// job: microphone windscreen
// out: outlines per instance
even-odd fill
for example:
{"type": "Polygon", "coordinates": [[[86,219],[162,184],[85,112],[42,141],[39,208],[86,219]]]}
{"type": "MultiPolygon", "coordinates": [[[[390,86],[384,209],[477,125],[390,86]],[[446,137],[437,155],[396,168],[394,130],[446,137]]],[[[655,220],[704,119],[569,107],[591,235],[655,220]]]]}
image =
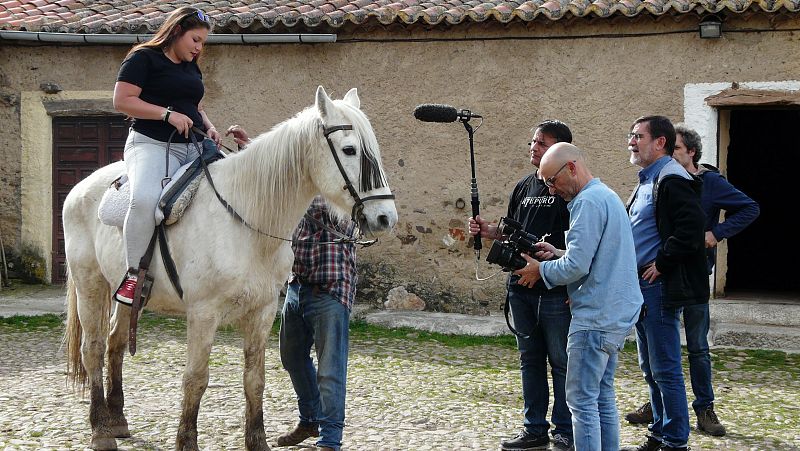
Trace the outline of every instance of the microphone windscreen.
{"type": "Polygon", "coordinates": [[[458,118],[458,111],[452,106],[440,104],[423,104],[416,107],[414,111],[414,117],[420,121],[431,122],[439,122],[444,123],[455,122],[458,118]]]}

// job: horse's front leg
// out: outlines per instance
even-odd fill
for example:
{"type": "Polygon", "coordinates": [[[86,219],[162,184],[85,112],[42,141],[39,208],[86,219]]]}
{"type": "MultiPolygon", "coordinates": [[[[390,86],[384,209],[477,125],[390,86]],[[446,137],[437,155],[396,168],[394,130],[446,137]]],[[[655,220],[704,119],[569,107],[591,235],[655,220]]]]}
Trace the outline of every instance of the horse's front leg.
{"type": "Polygon", "coordinates": [[[108,342],[108,357],[107,402],[110,414],[109,423],[113,436],[119,438],[126,438],[131,436],[124,412],[124,399],[122,377],[122,370],[124,357],[128,340],[128,329],[131,309],[116,302],[115,310],[112,320],[112,328],[108,342]]]}
{"type": "Polygon", "coordinates": [[[275,307],[271,306],[271,310],[260,307],[245,316],[246,320],[242,322],[244,361],[243,383],[246,401],[245,422],[245,441],[246,449],[252,451],[262,451],[269,450],[264,427],[263,394],[265,383],[265,348],[272,320],[275,315],[275,307]]]}
{"type": "Polygon", "coordinates": [[[218,321],[215,315],[203,312],[189,311],[187,315],[187,360],[183,378],[183,394],[182,411],[176,439],[176,449],[180,451],[192,451],[199,450],[197,442],[197,420],[201,399],[208,385],[209,373],[208,366],[211,349],[216,330],[218,326],[218,321]]]}

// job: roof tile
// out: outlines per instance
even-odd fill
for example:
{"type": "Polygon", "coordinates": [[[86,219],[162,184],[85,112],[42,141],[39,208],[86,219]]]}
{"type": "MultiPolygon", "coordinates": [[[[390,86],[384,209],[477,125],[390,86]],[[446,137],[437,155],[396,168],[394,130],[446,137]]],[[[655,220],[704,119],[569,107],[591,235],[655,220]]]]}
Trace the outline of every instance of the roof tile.
{"type": "Polygon", "coordinates": [[[781,11],[800,12],[800,0],[438,0],[213,0],[209,1],[167,0],[0,0],[0,29],[38,31],[124,33],[134,29],[140,32],[154,32],[163,21],[166,13],[180,6],[193,5],[200,8],[214,19],[214,32],[221,33],[234,29],[277,30],[339,28],[348,24],[358,25],[370,22],[386,25],[394,24],[409,25],[418,23],[430,25],[445,24],[452,26],[467,22],[527,22],[540,18],[555,21],[568,17],[585,17],[591,15],[602,18],[618,15],[626,16],[701,13],[717,13],[724,10],[731,13],[741,13],[750,10],[772,13],[781,11]]]}

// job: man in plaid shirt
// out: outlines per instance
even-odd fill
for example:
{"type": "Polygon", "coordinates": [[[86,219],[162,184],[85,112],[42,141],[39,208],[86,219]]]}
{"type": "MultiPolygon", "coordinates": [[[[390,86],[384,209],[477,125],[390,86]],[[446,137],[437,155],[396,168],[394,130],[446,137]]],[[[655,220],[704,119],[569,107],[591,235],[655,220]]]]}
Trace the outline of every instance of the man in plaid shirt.
{"type": "Polygon", "coordinates": [[[316,444],[320,450],[339,450],[341,445],[345,410],[346,377],[349,343],[349,317],[355,294],[356,278],[355,244],[315,244],[334,241],[340,237],[321,227],[320,223],[349,237],[353,235],[355,223],[349,219],[337,224],[331,217],[324,199],[317,196],[306,213],[314,219],[303,218],[294,233],[292,246],[295,257],[284,303],[280,333],[280,353],[283,366],[288,372],[298,399],[299,423],[294,429],[278,437],[277,444],[283,446],[295,445],[310,437],[320,437],[316,444]],[[316,370],[310,355],[312,343],[316,350],[318,364],[316,370]]]}
{"type": "MultiPolygon", "coordinates": [[[[294,429],[277,437],[277,446],[293,446],[310,437],[320,437],[316,444],[319,450],[340,451],[344,422],[347,362],[349,349],[349,318],[354,299],[357,279],[354,243],[318,244],[332,242],[341,237],[321,227],[320,223],[348,237],[353,237],[355,223],[349,219],[338,223],[332,219],[324,199],[316,196],[306,213],[314,220],[303,217],[293,235],[294,262],[281,315],[280,352],[282,364],[289,374],[298,399],[299,423],[294,429]],[[315,368],[309,352],[315,346],[318,364],[315,368]]],[[[232,135],[240,149],[250,141],[247,132],[238,125],[231,125],[224,135],[232,135]]]]}

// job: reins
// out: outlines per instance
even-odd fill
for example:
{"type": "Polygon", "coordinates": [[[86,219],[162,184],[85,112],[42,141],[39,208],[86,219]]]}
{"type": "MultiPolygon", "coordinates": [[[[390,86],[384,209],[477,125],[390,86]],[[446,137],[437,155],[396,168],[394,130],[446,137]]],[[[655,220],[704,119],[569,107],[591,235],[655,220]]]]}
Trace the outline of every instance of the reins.
{"type": "MultiPolygon", "coordinates": [[[[332,241],[305,241],[289,239],[273,235],[263,231],[247,222],[222,196],[217,189],[214,183],[205,160],[200,158],[204,173],[217,198],[228,213],[247,228],[261,235],[282,241],[298,244],[312,244],[316,245],[331,244],[356,244],[367,247],[375,243],[378,239],[362,240],[352,236],[348,236],[326,225],[307,213],[304,217],[338,238],[332,241]]],[[[324,129],[323,132],[338,168],[345,181],[345,185],[355,202],[350,216],[358,226],[357,217],[363,217],[363,206],[365,201],[377,199],[395,199],[394,194],[376,195],[361,198],[350,181],[337,155],[332,142],[329,137],[330,133],[341,130],[352,130],[352,125],[342,125],[324,129]]],[[[196,138],[195,133],[209,139],[206,133],[196,127],[191,127],[194,133],[190,133],[190,137],[199,155],[202,155],[202,150],[196,138]]],[[[169,155],[169,146],[172,139],[172,134],[167,144],[167,155],[169,155]]],[[[230,148],[223,146],[230,151],[233,152],[230,148]]]]}

